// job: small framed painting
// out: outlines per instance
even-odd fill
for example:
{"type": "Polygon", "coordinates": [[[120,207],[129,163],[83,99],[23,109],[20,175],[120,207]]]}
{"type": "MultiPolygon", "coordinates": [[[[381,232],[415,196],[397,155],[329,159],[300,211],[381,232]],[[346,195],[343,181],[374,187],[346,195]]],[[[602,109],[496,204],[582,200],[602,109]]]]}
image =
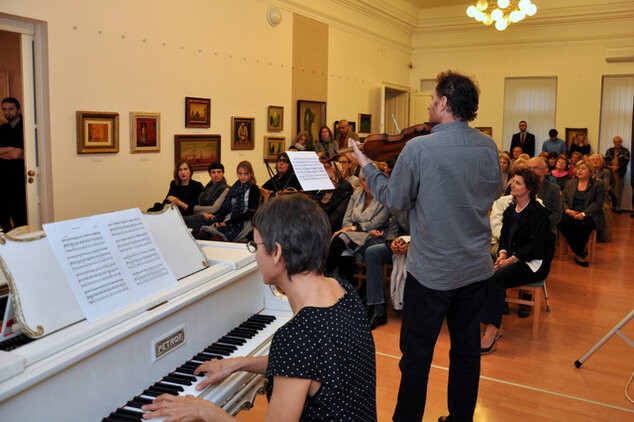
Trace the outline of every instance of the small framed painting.
{"type": "Polygon", "coordinates": [[[320,127],[326,125],[326,102],[298,100],[297,105],[297,132],[306,131],[309,137],[309,144],[314,145],[319,141],[319,131],[320,127]]]}
{"type": "Polygon", "coordinates": [[[131,146],[131,153],[160,152],[160,113],[138,112],[130,112],[131,146]]]}
{"type": "Polygon", "coordinates": [[[185,124],[186,127],[201,128],[210,128],[210,98],[204,98],[186,97],[185,124]]]}
{"type": "Polygon", "coordinates": [[[283,130],[283,110],[284,110],[282,106],[268,106],[267,120],[268,130],[270,132],[277,132],[283,130]]]}
{"type": "Polygon", "coordinates": [[[119,153],[119,114],[110,112],[76,111],[77,129],[77,154],[104,153],[119,153]]]}
{"type": "Polygon", "coordinates": [[[252,150],[255,148],[254,141],[254,118],[248,117],[232,117],[232,122],[231,126],[232,130],[231,147],[232,150],[252,150]]]}
{"type": "Polygon", "coordinates": [[[491,137],[492,137],[492,127],[476,127],[477,130],[479,130],[484,133],[491,137]]]}
{"type": "Polygon", "coordinates": [[[194,171],[206,170],[211,163],[215,161],[220,161],[221,145],[221,135],[175,135],[175,161],[182,159],[186,159],[192,167],[194,171]]]}
{"type": "Polygon", "coordinates": [[[264,160],[268,162],[274,162],[279,154],[285,151],[285,137],[265,136],[264,139],[264,160]]]}
{"type": "Polygon", "coordinates": [[[359,113],[358,115],[359,127],[359,133],[369,133],[371,132],[372,124],[372,116],[371,114],[367,114],[359,113]]]}

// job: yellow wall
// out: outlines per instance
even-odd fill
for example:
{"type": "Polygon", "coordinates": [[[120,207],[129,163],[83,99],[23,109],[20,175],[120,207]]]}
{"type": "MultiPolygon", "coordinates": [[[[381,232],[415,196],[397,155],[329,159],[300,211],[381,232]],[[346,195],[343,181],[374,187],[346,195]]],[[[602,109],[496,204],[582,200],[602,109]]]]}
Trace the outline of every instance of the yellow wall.
{"type": "MultiPolygon", "coordinates": [[[[406,65],[410,59],[409,52],[391,52],[396,44],[401,49],[411,41],[410,35],[385,22],[373,22],[367,13],[344,9],[337,0],[281,2],[282,21],[275,29],[266,22],[265,13],[271,3],[254,0],[190,0],[179,2],[164,0],[120,0],[98,1],[70,0],[55,3],[48,0],[26,0],[18,2],[2,1],[2,12],[18,19],[46,22],[48,46],[48,68],[53,208],[55,221],[131,207],[146,208],[165,197],[174,161],[174,134],[222,134],[222,160],[226,167],[228,182],[235,182],[235,165],[243,159],[252,161],[260,184],[268,178],[263,161],[263,139],[266,134],[266,112],[269,105],[284,105],[284,132],[269,135],[285,136],[288,143],[293,136],[290,122],[295,120],[291,91],[293,12],[320,20],[329,25],[328,121],[346,117],[356,121],[356,114],[369,112],[378,117],[378,90],[382,81],[402,82],[410,80],[406,65]],[[118,154],[80,155],[76,153],[75,114],[77,110],[118,112],[120,116],[120,150],[118,154]],[[157,154],[130,154],[129,111],[161,112],[161,152],[157,154]],[[230,151],[230,116],[255,117],[255,151],[230,151]],[[211,129],[184,128],[184,100],[186,96],[211,98],[211,129]],[[366,36],[362,27],[372,28],[366,36]]],[[[194,177],[206,183],[208,176],[199,171],[194,177]]],[[[412,12],[407,2],[399,0],[394,3],[412,12]]]]}

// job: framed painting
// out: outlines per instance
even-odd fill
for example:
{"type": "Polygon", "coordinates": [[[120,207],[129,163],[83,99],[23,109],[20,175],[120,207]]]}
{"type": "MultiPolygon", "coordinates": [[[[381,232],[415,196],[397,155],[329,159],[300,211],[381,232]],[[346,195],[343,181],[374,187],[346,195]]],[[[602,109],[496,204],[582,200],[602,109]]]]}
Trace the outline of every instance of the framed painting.
{"type": "Polygon", "coordinates": [[[572,144],[575,140],[577,136],[578,132],[584,135],[587,140],[587,135],[588,129],[586,128],[566,128],[565,131],[565,137],[566,147],[567,151],[569,151],[572,144]]]}
{"type": "Polygon", "coordinates": [[[278,155],[285,151],[285,137],[265,136],[264,139],[264,160],[268,162],[272,162],[276,161],[278,155]]]}
{"type": "Polygon", "coordinates": [[[131,153],[160,152],[160,113],[138,112],[131,112],[130,115],[131,145],[131,153]]]}
{"type": "Polygon", "coordinates": [[[186,104],[185,111],[185,127],[202,128],[210,128],[210,98],[205,98],[185,97],[186,104]]]}
{"type": "Polygon", "coordinates": [[[221,157],[221,135],[175,135],[175,161],[182,159],[186,159],[192,167],[194,171],[206,170],[211,163],[215,161],[220,161],[221,157]]]}
{"type": "Polygon", "coordinates": [[[283,130],[283,110],[284,110],[282,106],[269,106],[267,114],[267,123],[269,132],[277,132],[283,130]]]}
{"type": "Polygon", "coordinates": [[[110,112],[76,111],[77,129],[77,154],[104,153],[119,153],[119,114],[110,112]]]}
{"type": "Polygon", "coordinates": [[[492,137],[492,127],[476,127],[476,129],[477,129],[491,137],[492,137]]]}
{"type": "Polygon", "coordinates": [[[254,118],[248,117],[232,117],[232,121],[231,126],[232,130],[231,147],[232,150],[252,150],[255,148],[254,141],[254,118]]]}
{"type": "Polygon", "coordinates": [[[298,100],[297,105],[297,129],[298,133],[305,130],[308,134],[311,145],[314,145],[319,139],[319,131],[320,127],[326,125],[326,102],[298,100]]]}
{"type": "Polygon", "coordinates": [[[369,133],[371,132],[372,124],[372,116],[371,114],[367,114],[359,113],[358,115],[359,127],[359,133],[369,133]]]}

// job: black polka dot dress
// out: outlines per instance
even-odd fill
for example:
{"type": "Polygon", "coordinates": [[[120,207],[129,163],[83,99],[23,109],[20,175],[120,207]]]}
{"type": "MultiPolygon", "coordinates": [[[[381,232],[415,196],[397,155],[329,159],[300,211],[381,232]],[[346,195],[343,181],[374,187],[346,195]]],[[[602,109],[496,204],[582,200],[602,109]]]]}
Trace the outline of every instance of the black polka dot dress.
{"type": "Polygon", "coordinates": [[[267,383],[267,397],[270,399],[273,388],[273,376],[282,376],[314,380],[320,382],[321,386],[315,395],[307,397],[300,421],[376,421],[376,382],[375,349],[365,310],[358,296],[350,284],[344,281],[338,280],[346,290],[345,295],[333,306],[324,308],[312,307],[304,307],[287,323],[275,333],[271,345],[266,372],[267,383]]]}

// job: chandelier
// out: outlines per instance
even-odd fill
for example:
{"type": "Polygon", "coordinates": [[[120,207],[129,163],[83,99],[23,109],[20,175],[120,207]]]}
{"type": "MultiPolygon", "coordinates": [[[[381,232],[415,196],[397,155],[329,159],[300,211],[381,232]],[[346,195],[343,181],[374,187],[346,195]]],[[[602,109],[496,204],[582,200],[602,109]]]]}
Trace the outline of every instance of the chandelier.
{"type": "Polygon", "coordinates": [[[532,16],[537,12],[537,7],[529,0],[478,0],[476,4],[468,7],[466,12],[468,16],[486,25],[490,25],[495,22],[495,26],[497,30],[502,31],[511,23],[516,23],[522,20],[527,16],[532,16]]]}

